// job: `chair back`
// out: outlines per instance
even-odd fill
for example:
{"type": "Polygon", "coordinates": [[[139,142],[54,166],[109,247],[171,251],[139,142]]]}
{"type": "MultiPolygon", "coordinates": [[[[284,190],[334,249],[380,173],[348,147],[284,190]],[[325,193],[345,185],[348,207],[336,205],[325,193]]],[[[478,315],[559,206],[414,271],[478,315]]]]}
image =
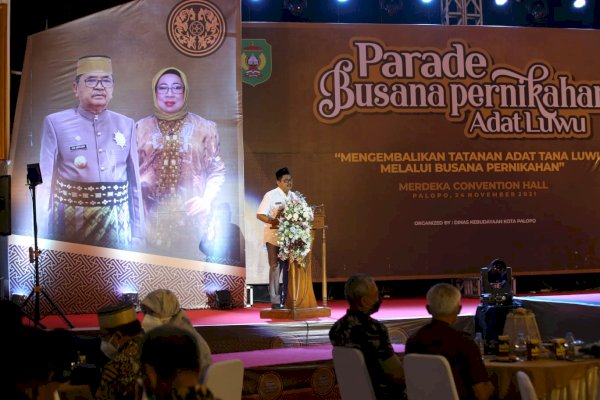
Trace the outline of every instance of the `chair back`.
{"type": "Polygon", "coordinates": [[[520,394],[522,400],[538,400],[538,397],[535,391],[535,389],[529,377],[526,373],[522,371],[517,371],[517,380],[520,394]]]}
{"type": "Polygon", "coordinates": [[[206,371],[203,382],[210,390],[217,399],[224,400],[240,400],[242,396],[242,391],[244,375],[244,367],[241,360],[236,359],[224,360],[210,364],[206,371]]]}
{"type": "Polygon", "coordinates": [[[369,373],[362,353],[359,349],[337,346],[333,346],[333,355],[334,367],[340,393],[342,400],[376,400],[375,394],[369,373]]]}
{"type": "Polygon", "coordinates": [[[459,398],[450,366],[446,358],[440,355],[435,355],[411,353],[404,356],[403,363],[406,383],[407,395],[409,400],[459,400],[459,398]]]}

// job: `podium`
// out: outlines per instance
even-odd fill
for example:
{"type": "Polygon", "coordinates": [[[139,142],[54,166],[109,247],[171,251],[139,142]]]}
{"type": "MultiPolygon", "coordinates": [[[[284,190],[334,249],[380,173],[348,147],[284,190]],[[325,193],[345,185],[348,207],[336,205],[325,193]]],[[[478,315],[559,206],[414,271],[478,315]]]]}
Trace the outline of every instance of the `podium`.
{"type": "Polygon", "coordinates": [[[331,309],[327,307],[326,268],[326,235],[325,214],[324,206],[313,206],[314,217],[311,232],[313,246],[315,242],[315,233],[320,231],[322,234],[322,265],[323,307],[318,306],[314,292],[312,280],[312,249],[306,257],[304,267],[295,261],[289,262],[288,279],[288,285],[285,308],[281,309],[264,309],[260,311],[260,318],[275,319],[287,319],[300,320],[321,317],[327,317],[331,316],[331,309]]]}

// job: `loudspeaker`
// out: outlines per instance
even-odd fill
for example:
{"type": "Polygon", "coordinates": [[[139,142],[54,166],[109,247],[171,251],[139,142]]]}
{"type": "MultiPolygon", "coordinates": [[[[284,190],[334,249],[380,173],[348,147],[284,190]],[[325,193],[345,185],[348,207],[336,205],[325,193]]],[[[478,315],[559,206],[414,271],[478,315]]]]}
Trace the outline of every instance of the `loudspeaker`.
{"type": "Polygon", "coordinates": [[[43,183],[42,178],[40,167],[38,162],[35,164],[27,164],[27,176],[28,184],[31,186],[35,186],[39,184],[43,183]]]}
{"type": "Polygon", "coordinates": [[[11,175],[2,175],[0,178],[0,235],[6,236],[11,234],[11,175]]]}
{"type": "Polygon", "coordinates": [[[216,292],[216,300],[217,308],[220,309],[229,309],[233,308],[231,292],[228,290],[219,290],[217,291],[216,292]]]}

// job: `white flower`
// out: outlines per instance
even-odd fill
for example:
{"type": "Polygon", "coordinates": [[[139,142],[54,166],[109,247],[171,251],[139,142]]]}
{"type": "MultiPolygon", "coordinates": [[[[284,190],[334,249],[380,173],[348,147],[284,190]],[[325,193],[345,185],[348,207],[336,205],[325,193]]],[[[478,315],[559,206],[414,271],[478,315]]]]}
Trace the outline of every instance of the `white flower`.
{"type": "Polygon", "coordinates": [[[310,253],[312,238],[310,230],[312,225],[313,215],[312,209],[307,203],[301,194],[297,193],[298,197],[287,200],[284,205],[283,211],[279,218],[279,226],[278,230],[279,238],[279,257],[283,260],[289,259],[298,262],[301,266],[305,266],[305,257],[310,253]]]}

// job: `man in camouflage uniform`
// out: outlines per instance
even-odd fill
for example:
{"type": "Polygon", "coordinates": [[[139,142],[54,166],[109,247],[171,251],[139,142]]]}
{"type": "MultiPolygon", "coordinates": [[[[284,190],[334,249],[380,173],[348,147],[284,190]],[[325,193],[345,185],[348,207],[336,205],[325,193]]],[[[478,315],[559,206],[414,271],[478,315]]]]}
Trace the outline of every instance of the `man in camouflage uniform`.
{"type": "Polygon", "coordinates": [[[404,376],[402,366],[392,347],[387,329],[382,323],[374,319],[370,315],[378,311],[381,301],[378,288],[371,276],[360,273],[351,276],[346,282],[344,292],[349,305],[346,314],[333,325],[329,333],[330,340],[333,346],[339,346],[355,348],[362,351],[370,375],[374,390],[378,399],[402,399],[404,391],[404,376]]]}

